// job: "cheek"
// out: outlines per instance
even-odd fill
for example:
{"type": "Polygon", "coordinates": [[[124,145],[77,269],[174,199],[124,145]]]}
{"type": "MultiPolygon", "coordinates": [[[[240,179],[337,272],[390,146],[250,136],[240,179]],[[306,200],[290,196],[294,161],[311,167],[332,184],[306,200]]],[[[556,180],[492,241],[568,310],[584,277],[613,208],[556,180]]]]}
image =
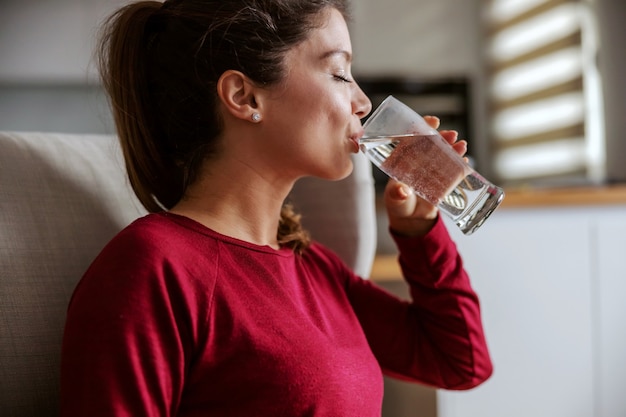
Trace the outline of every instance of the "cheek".
{"type": "Polygon", "coordinates": [[[350,106],[346,106],[345,103],[335,97],[327,97],[326,99],[317,101],[314,106],[309,106],[308,111],[310,118],[316,122],[319,129],[332,129],[340,127],[344,127],[349,124],[351,115],[350,106]]]}

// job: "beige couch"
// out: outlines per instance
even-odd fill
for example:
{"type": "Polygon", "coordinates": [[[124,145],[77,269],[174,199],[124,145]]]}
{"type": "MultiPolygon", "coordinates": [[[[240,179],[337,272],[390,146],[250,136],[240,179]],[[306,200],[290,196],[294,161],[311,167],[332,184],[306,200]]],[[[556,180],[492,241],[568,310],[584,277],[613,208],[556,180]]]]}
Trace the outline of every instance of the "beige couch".
{"type": "MultiPolygon", "coordinates": [[[[128,187],[116,140],[113,136],[11,132],[0,132],[0,415],[4,417],[37,417],[57,415],[60,348],[66,307],[75,285],[91,261],[110,238],[132,220],[145,213],[128,187]]],[[[315,238],[332,247],[362,275],[368,276],[375,252],[376,236],[373,181],[369,164],[362,155],[355,155],[355,171],[349,178],[336,182],[307,179],[298,183],[291,198],[304,216],[304,222],[315,238]]]]}

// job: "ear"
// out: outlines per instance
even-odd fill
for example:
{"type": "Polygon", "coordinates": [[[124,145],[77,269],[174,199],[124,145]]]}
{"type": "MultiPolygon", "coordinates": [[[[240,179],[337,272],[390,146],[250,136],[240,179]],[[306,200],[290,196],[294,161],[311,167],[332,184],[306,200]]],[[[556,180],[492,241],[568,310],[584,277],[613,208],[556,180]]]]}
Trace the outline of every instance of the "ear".
{"type": "Polygon", "coordinates": [[[217,84],[217,93],[220,98],[225,110],[235,117],[240,119],[251,120],[252,115],[257,112],[259,106],[255,94],[258,90],[253,83],[244,74],[239,71],[231,70],[227,70],[220,77],[217,84]]]}

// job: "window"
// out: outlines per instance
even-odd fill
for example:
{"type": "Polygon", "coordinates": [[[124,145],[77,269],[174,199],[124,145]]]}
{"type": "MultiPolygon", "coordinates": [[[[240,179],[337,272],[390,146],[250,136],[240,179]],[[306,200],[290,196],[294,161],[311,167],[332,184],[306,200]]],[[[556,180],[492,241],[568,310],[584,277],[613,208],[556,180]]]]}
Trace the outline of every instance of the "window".
{"type": "Polygon", "coordinates": [[[585,0],[485,0],[485,10],[489,91],[490,132],[493,149],[493,172],[503,184],[556,184],[601,182],[604,171],[605,147],[603,137],[601,84],[597,64],[598,39],[592,5],[585,0]]]}

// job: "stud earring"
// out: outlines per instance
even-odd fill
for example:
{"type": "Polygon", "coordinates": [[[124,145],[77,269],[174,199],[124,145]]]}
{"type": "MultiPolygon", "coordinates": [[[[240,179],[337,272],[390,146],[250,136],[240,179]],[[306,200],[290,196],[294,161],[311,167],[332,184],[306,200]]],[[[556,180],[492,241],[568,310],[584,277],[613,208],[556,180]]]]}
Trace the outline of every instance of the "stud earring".
{"type": "Polygon", "coordinates": [[[261,115],[258,113],[256,112],[251,115],[252,122],[259,122],[261,119],[261,115]]]}

